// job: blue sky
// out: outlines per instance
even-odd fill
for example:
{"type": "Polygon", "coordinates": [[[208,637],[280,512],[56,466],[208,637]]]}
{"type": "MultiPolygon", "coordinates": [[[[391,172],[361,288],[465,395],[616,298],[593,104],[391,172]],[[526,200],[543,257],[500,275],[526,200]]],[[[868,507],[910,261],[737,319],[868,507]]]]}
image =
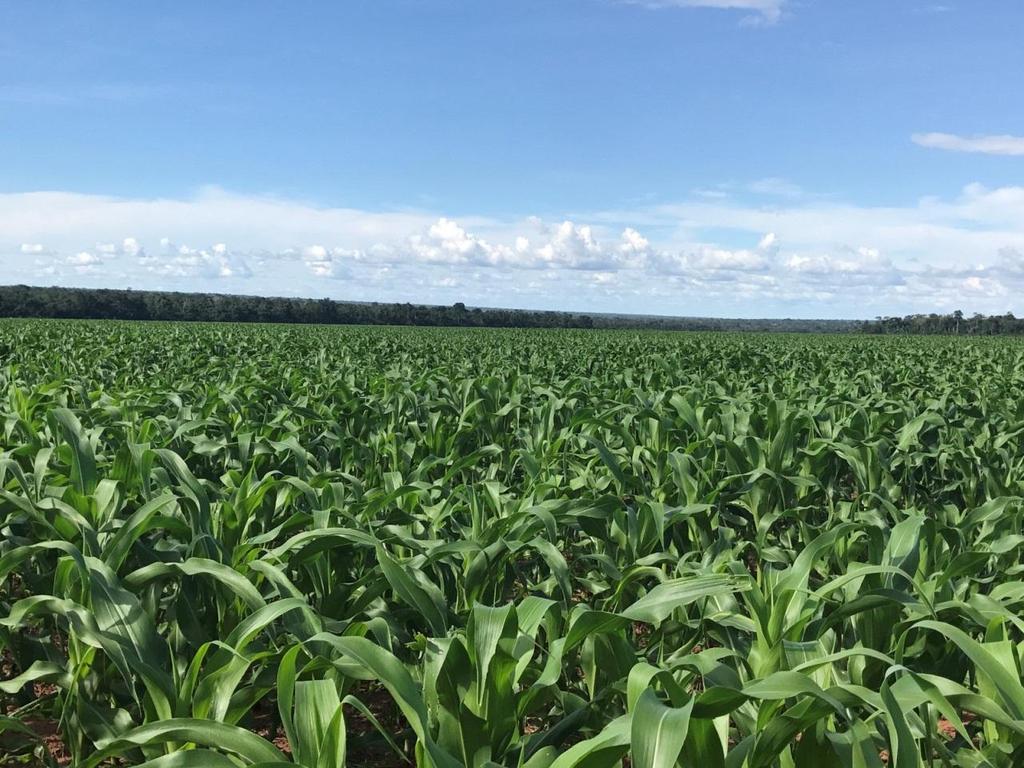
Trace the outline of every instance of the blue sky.
{"type": "Polygon", "coordinates": [[[717,315],[860,316],[934,310],[1024,311],[1024,5],[1015,0],[856,0],[550,0],[197,3],[56,3],[13,0],[0,7],[0,254],[8,282],[118,286],[585,310],[717,315]]]}

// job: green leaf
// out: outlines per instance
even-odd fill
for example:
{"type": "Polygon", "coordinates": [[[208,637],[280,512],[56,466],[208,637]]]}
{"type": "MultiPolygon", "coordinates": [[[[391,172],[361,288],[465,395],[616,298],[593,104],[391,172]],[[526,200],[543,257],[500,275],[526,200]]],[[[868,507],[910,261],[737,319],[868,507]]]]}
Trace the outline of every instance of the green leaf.
{"type": "Polygon", "coordinates": [[[595,736],[578,743],[569,748],[550,764],[550,768],[611,768],[619,764],[623,756],[628,752],[631,735],[631,715],[624,715],[609,723],[595,736]]]}
{"type": "Polygon", "coordinates": [[[377,550],[377,558],[383,575],[399,597],[422,616],[435,635],[439,637],[444,636],[448,630],[444,607],[438,596],[432,595],[412,577],[407,572],[407,567],[397,563],[383,547],[378,545],[377,550]]]}
{"type": "Polygon", "coordinates": [[[628,619],[658,625],[670,616],[672,612],[702,599],[727,596],[750,587],[738,583],[735,578],[724,575],[709,575],[707,576],[688,576],[664,582],[656,586],[643,597],[621,612],[622,616],[628,619]]]}
{"type": "Polygon", "coordinates": [[[98,751],[82,763],[82,768],[95,768],[111,757],[120,755],[135,747],[176,742],[190,742],[231,754],[251,763],[270,762],[285,762],[284,755],[268,741],[242,728],[213,721],[187,718],[172,718],[160,722],[144,724],[129,731],[103,749],[98,751]]]}
{"type": "Polygon", "coordinates": [[[687,735],[693,703],[693,698],[683,707],[675,708],[664,705],[651,688],[646,690],[639,698],[632,714],[631,741],[631,752],[634,766],[638,768],[671,768],[675,766],[683,747],[687,735]]]}

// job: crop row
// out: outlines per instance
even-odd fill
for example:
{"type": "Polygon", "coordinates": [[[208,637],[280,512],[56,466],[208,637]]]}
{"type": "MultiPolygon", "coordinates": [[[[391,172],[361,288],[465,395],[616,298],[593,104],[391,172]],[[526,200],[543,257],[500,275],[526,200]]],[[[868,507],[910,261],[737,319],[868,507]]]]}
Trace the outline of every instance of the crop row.
{"type": "Polygon", "coordinates": [[[1024,498],[1024,345],[1015,340],[255,326],[6,321],[0,324],[0,706],[0,753],[12,761],[165,767],[400,765],[436,766],[790,768],[1024,765],[1022,522],[1024,498]]]}

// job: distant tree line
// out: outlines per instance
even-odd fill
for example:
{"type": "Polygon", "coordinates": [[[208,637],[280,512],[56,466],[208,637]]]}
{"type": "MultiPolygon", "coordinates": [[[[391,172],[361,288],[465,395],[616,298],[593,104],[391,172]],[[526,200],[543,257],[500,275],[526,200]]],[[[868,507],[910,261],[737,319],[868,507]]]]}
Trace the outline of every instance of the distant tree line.
{"type": "Polygon", "coordinates": [[[1011,313],[1000,315],[985,315],[977,313],[967,318],[961,310],[946,314],[917,314],[900,317],[879,317],[872,321],[867,321],[862,324],[860,331],[871,334],[939,334],[980,336],[987,335],[1020,334],[1024,333],[1024,319],[1018,319],[1011,313]]]}
{"type": "Polygon", "coordinates": [[[491,309],[470,309],[461,303],[450,306],[433,306],[404,303],[363,303],[316,299],[132,290],[128,289],[91,289],[0,285],[0,316],[95,319],[282,323],[305,324],[349,324],[544,327],[593,327],[592,318],[581,314],[491,309]]]}
{"type": "Polygon", "coordinates": [[[736,319],[598,314],[467,307],[463,302],[449,306],[335,301],[330,299],[315,299],[111,289],[95,289],[15,285],[0,287],[0,316],[11,317],[279,323],[556,328],[611,328],[677,330],[725,330],[815,332],[844,332],[858,330],[856,321],[781,319],[736,319]]]}

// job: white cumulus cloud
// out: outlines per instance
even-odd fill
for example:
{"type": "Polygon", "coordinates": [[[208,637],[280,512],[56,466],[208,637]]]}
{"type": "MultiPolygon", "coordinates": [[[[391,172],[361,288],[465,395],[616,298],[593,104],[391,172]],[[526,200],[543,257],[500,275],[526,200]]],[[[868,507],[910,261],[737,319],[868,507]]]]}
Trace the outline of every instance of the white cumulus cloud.
{"type": "Polygon", "coordinates": [[[415,259],[431,263],[495,265],[515,262],[516,258],[515,252],[508,247],[491,244],[487,241],[470,233],[454,220],[442,217],[430,226],[425,234],[415,234],[409,238],[409,249],[415,259]]]}
{"type": "Polygon", "coordinates": [[[883,256],[876,248],[860,247],[856,249],[849,249],[846,253],[835,256],[827,253],[810,255],[795,254],[786,259],[785,266],[791,271],[815,274],[856,274],[885,272],[894,269],[891,260],[883,256]]]}
{"type": "Polygon", "coordinates": [[[308,246],[302,250],[302,259],[310,273],[317,277],[338,279],[349,276],[350,272],[348,265],[365,259],[366,255],[363,251],[340,248],[329,248],[319,244],[308,246]]]}
{"type": "Polygon", "coordinates": [[[624,0],[628,3],[642,5],[653,8],[707,8],[746,11],[752,15],[747,18],[751,20],[759,20],[770,23],[777,22],[781,17],[786,0],[624,0]]]}
{"type": "Polygon", "coordinates": [[[122,252],[130,257],[137,258],[141,258],[145,256],[144,250],[137,239],[133,237],[126,237],[122,243],[122,252]]]}
{"type": "Polygon", "coordinates": [[[953,134],[937,132],[913,134],[912,138],[913,142],[924,147],[952,151],[1011,156],[1024,156],[1024,136],[1004,135],[985,135],[963,136],[953,134]]]}
{"type": "Polygon", "coordinates": [[[95,253],[87,251],[80,251],[67,257],[64,262],[73,268],[76,273],[83,274],[93,272],[96,266],[100,264],[103,260],[101,256],[95,253]]]}
{"type": "Polygon", "coordinates": [[[186,245],[176,246],[166,239],[161,242],[165,250],[174,250],[161,258],[146,261],[148,271],[165,277],[182,278],[249,278],[254,274],[244,255],[232,252],[225,243],[217,243],[208,248],[197,249],[186,245]]]}
{"type": "Polygon", "coordinates": [[[575,269],[604,269],[613,265],[614,259],[597,241],[591,227],[587,225],[579,225],[567,220],[548,232],[548,240],[534,252],[539,263],[551,266],[560,266],[575,269]]]}

